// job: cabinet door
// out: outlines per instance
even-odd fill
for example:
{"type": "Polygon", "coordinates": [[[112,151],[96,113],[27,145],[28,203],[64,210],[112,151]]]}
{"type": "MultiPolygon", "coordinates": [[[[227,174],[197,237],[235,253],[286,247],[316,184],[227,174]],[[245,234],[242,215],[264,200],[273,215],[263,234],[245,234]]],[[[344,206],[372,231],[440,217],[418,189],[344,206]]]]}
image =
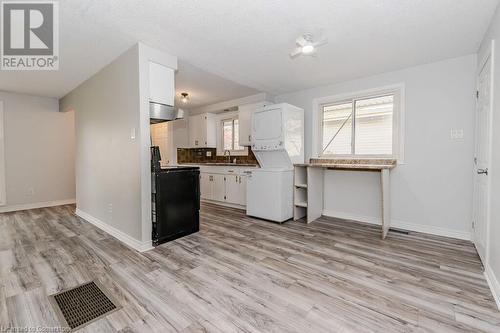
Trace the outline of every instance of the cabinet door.
{"type": "Polygon", "coordinates": [[[174,86],[174,70],[170,68],[153,62],[149,62],[149,95],[150,101],[167,105],[173,106],[174,104],[175,91],[174,86]]]}
{"type": "Polygon", "coordinates": [[[251,136],[252,116],[253,112],[258,109],[270,104],[272,103],[266,102],[257,103],[242,105],[238,107],[239,129],[239,144],[242,146],[251,146],[251,136]]]}
{"type": "Polygon", "coordinates": [[[232,174],[226,176],[226,202],[234,204],[238,204],[239,203],[240,191],[239,176],[237,175],[232,175],[232,174]]]}
{"type": "Polygon", "coordinates": [[[201,198],[203,199],[212,200],[212,187],[213,189],[212,175],[207,173],[200,173],[200,186],[201,198]]]}
{"type": "Polygon", "coordinates": [[[246,206],[246,176],[234,175],[227,175],[226,178],[226,202],[239,205],[246,206]]]}
{"type": "Polygon", "coordinates": [[[212,174],[212,187],[213,190],[212,195],[212,200],[221,201],[225,201],[226,199],[226,176],[221,174],[212,174]]]}
{"type": "Polygon", "coordinates": [[[202,138],[203,120],[201,115],[197,115],[193,116],[189,116],[189,144],[191,148],[198,148],[203,147],[202,143],[205,141],[202,138]]]}
{"type": "Polygon", "coordinates": [[[239,121],[239,144],[242,146],[251,146],[251,115],[253,111],[253,107],[250,105],[243,105],[239,107],[238,117],[239,121]]]}
{"type": "Polygon", "coordinates": [[[246,202],[247,192],[246,188],[247,186],[247,176],[239,176],[239,184],[240,192],[239,201],[236,203],[244,206],[246,206],[246,202]]]}

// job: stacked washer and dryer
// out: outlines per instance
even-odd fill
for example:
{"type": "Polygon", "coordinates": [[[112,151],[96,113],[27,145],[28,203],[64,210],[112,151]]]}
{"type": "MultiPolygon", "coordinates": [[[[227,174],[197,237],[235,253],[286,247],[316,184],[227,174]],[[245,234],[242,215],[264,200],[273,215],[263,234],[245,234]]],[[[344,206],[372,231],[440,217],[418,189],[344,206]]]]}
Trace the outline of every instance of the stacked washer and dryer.
{"type": "Polygon", "coordinates": [[[251,172],[248,177],[247,184],[247,215],[281,223],[293,218],[293,192],[294,164],[304,163],[304,110],[289,104],[282,103],[280,104],[269,105],[255,111],[252,116],[251,136],[252,142],[252,150],[260,164],[260,168],[251,172]]]}

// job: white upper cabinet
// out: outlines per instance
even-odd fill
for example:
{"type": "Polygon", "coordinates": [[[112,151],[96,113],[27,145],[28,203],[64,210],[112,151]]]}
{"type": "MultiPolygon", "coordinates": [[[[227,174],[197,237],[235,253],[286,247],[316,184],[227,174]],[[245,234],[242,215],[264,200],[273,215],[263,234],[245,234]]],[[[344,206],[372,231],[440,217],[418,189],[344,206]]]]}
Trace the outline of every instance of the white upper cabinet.
{"type": "Polygon", "coordinates": [[[216,148],[216,118],[214,114],[208,113],[198,115],[190,116],[189,119],[189,146],[192,148],[216,148]]]}
{"type": "Polygon", "coordinates": [[[255,103],[242,105],[238,107],[239,115],[238,114],[239,122],[239,146],[251,146],[251,136],[252,116],[253,112],[258,109],[271,104],[273,104],[269,102],[258,102],[260,103],[255,103]]]}
{"type": "Polygon", "coordinates": [[[173,106],[174,104],[175,93],[174,82],[174,69],[153,62],[149,62],[149,100],[152,102],[173,106]]]}

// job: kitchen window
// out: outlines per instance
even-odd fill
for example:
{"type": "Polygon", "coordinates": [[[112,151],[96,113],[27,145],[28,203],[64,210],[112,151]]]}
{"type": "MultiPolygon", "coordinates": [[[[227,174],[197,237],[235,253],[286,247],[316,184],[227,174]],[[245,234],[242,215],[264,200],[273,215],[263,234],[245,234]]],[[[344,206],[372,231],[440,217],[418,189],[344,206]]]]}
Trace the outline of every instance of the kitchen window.
{"type": "Polygon", "coordinates": [[[232,113],[228,114],[221,114],[219,123],[218,128],[218,132],[220,133],[217,147],[217,155],[224,155],[224,153],[228,151],[234,156],[248,155],[248,149],[245,147],[239,145],[239,121],[237,113],[232,113]]]}
{"type": "Polygon", "coordinates": [[[399,89],[389,91],[382,91],[378,93],[362,94],[347,98],[343,98],[319,105],[320,115],[320,135],[319,156],[323,157],[346,158],[397,158],[401,156],[400,141],[400,130],[399,121],[401,117],[401,94],[399,89]]]}

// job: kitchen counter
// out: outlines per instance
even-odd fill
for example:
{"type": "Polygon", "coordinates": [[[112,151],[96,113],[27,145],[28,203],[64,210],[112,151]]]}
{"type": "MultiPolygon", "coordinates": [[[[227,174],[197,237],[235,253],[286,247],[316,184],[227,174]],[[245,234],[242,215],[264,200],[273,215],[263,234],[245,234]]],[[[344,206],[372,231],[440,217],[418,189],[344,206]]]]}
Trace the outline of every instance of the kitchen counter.
{"type": "Polygon", "coordinates": [[[310,163],[298,164],[294,166],[313,167],[344,170],[374,170],[393,169],[396,165],[396,160],[392,159],[310,159],[310,163]]]}
{"type": "Polygon", "coordinates": [[[217,163],[213,162],[215,163],[183,163],[178,165],[182,165],[199,166],[222,166],[241,167],[253,167],[257,168],[260,166],[253,164],[247,164],[227,163],[217,163]]]}

